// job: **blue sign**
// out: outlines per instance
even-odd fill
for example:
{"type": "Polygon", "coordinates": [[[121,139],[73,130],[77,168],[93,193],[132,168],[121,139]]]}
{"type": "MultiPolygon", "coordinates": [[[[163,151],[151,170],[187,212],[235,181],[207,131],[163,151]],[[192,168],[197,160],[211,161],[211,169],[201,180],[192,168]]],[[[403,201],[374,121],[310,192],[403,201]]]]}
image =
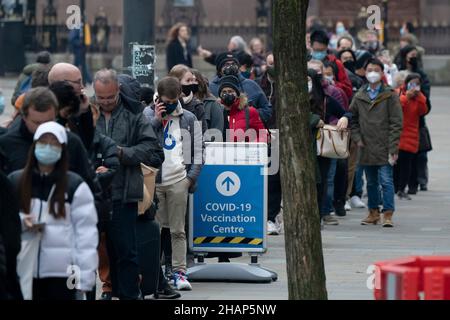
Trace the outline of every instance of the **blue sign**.
{"type": "Polygon", "coordinates": [[[197,252],[219,251],[232,252],[264,252],[266,247],[265,242],[266,208],[266,176],[262,174],[264,165],[204,165],[198,180],[198,189],[191,199],[191,248],[197,252]]]}

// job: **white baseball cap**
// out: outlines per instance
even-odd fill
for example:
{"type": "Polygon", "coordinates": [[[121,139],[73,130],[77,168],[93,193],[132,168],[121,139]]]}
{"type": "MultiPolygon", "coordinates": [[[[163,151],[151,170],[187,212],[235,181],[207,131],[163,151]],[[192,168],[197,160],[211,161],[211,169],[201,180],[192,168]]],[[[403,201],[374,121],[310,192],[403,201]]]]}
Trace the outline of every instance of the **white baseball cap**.
{"type": "Polygon", "coordinates": [[[67,144],[67,139],[68,141],[66,130],[64,127],[56,122],[47,122],[41,125],[40,125],[34,135],[34,141],[36,141],[40,139],[44,134],[50,133],[54,135],[56,137],[60,144],[67,144]]]}

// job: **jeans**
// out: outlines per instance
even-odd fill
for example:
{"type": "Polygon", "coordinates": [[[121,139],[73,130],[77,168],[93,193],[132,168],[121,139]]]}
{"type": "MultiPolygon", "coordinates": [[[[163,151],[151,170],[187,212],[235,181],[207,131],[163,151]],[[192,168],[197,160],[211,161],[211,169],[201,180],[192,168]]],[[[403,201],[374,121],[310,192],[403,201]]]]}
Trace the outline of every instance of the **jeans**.
{"type": "Polygon", "coordinates": [[[351,195],[352,196],[357,196],[362,199],[364,182],[363,180],[364,172],[364,167],[359,165],[358,165],[356,170],[354,179],[353,188],[351,195]]]}
{"type": "Polygon", "coordinates": [[[380,202],[380,197],[379,186],[381,185],[382,190],[383,206],[383,212],[390,211],[395,211],[394,194],[393,167],[389,165],[385,165],[383,166],[366,166],[364,167],[366,174],[367,181],[368,199],[368,203],[369,209],[378,209],[380,202]]]}
{"type": "Polygon", "coordinates": [[[138,207],[137,203],[129,203],[113,202],[113,213],[110,225],[109,249],[110,267],[112,287],[114,296],[118,297],[122,300],[135,300],[139,298],[140,293],[139,282],[139,270],[137,250],[136,227],[138,212],[138,207]]]}
{"type": "Polygon", "coordinates": [[[324,211],[326,200],[327,202],[328,180],[328,174],[330,166],[331,160],[331,159],[318,156],[317,159],[320,171],[320,184],[317,185],[318,192],[317,192],[319,208],[320,209],[320,213],[321,219],[322,217],[330,215],[330,211],[324,211]]]}
{"type": "Polygon", "coordinates": [[[335,177],[337,165],[337,160],[335,159],[331,159],[330,161],[330,165],[328,173],[327,182],[327,189],[326,198],[322,203],[321,212],[330,214],[329,213],[333,211],[334,190],[335,186],[335,177]]]}
{"type": "Polygon", "coordinates": [[[337,159],[336,162],[336,169],[334,179],[334,202],[337,203],[339,202],[342,206],[345,204],[346,199],[346,195],[348,182],[347,183],[348,171],[348,163],[347,159],[337,159]]]}

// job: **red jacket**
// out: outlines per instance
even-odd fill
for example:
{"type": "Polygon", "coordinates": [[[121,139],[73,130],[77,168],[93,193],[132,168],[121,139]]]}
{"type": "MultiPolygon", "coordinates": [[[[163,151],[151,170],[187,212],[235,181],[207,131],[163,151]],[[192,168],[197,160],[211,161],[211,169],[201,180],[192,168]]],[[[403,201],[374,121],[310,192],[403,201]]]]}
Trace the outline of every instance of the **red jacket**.
{"type": "Polygon", "coordinates": [[[229,129],[231,129],[231,135],[229,141],[240,142],[267,142],[267,130],[262,121],[257,110],[253,107],[245,105],[242,105],[241,100],[238,98],[231,108],[229,115],[229,129]],[[249,117],[248,130],[253,129],[254,134],[252,137],[251,132],[248,132],[249,136],[247,137],[242,136],[241,133],[245,133],[247,128],[246,112],[244,108],[248,108],[249,117]]]}
{"type": "Polygon", "coordinates": [[[405,90],[402,90],[400,94],[400,101],[402,106],[403,112],[403,130],[400,139],[399,149],[408,152],[413,153],[417,153],[419,149],[419,121],[420,117],[425,115],[428,111],[426,101],[426,97],[420,92],[415,98],[411,99],[407,98],[405,90]]]}
{"type": "Polygon", "coordinates": [[[335,55],[331,54],[327,55],[327,60],[336,64],[338,68],[338,73],[336,77],[336,83],[335,85],[343,90],[347,96],[349,100],[352,98],[353,94],[353,87],[351,82],[348,76],[344,66],[341,61],[337,59],[335,55]]]}

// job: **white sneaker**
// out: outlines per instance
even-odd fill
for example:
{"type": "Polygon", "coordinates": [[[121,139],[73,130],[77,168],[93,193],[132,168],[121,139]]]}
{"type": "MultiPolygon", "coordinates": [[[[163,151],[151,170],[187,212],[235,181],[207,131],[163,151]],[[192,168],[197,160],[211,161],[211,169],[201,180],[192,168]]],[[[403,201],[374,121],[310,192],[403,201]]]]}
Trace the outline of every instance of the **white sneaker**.
{"type": "Polygon", "coordinates": [[[346,201],[345,206],[345,211],[351,211],[352,208],[349,201],[346,201]]]}
{"type": "Polygon", "coordinates": [[[279,231],[280,233],[278,226],[273,222],[269,220],[267,223],[267,234],[270,235],[279,235],[279,231]]]}
{"type": "Polygon", "coordinates": [[[366,206],[364,202],[357,196],[353,196],[350,201],[351,207],[356,208],[366,208],[366,206]]]}
{"type": "Polygon", "coordinates": [[[186,275],[182,272],[175,272],[174,275],[173,280],[174,278],[174,286],[176,290],[181,291],[188,291],[192,290],[192,286],[191,285],[187,279],[186,275]]]}

